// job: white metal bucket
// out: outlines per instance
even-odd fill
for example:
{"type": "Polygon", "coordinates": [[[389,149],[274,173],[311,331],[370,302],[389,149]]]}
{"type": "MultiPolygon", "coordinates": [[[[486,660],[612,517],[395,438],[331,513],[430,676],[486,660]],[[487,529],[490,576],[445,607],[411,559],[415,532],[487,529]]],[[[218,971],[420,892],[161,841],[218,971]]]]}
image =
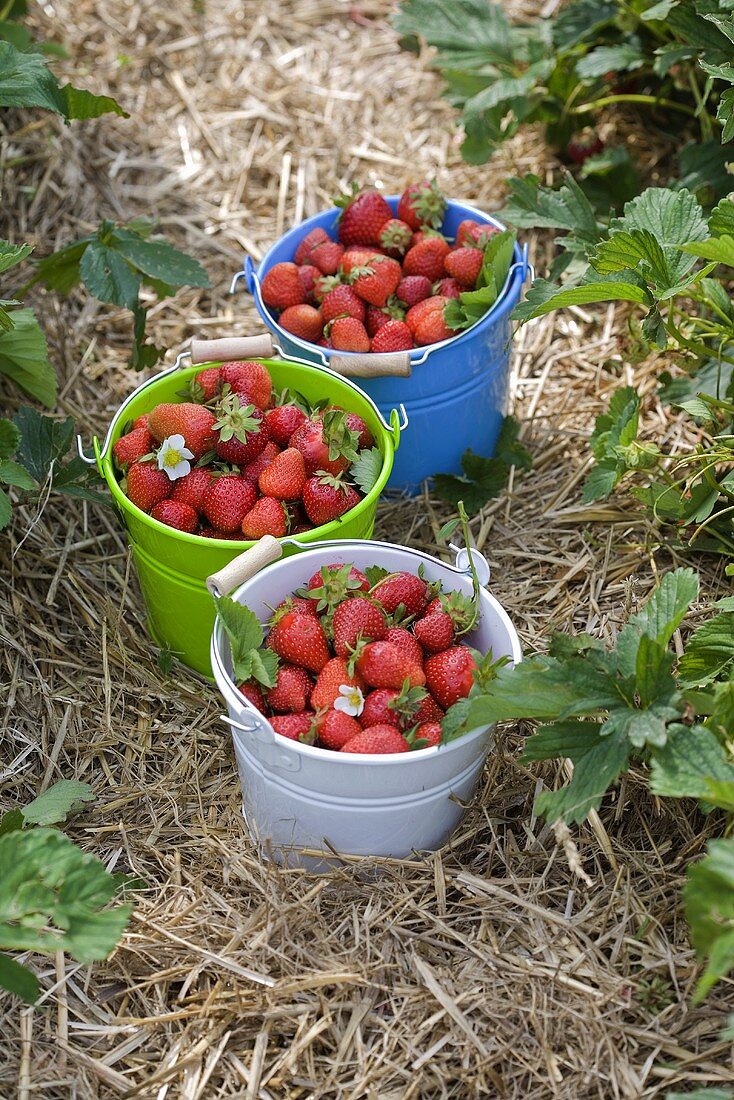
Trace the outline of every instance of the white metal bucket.
{"type": "MultiPolygon", "coordinates": [[[[268,721],[240,694],[230,676],[229,647],[219,619],[212,635],[211,660],[215,680],[226,702],[243,793],[243,812],[249,831],[266,853],[287,864],[323,869],[324,861],[301,853],[305,849],[354,855],[405,857],[415,852],[436,850],[444,844],[464,814],[463,806],[471,797],[492,740],[492,727],[478,728],[445,745],[404,753],[379,755],[345,754],[302,744],[277,735],[268,721]]],[[[391,544],[362,540],[332,541],[271,564],[241,584],[231,595],[265,622],[274,606],[322,567],[343,560],[363,569],[370,565],[415,572],[422,563],[427,581],[442,580],[445,590],[457,589],[471,596],[472,586],[467,551],[457,552],[457,566],[450,566],[427,554],[391,544]]],[[[466,640],[479,651],[521,661],[521,644],[508,615],[493,596],[481,589],[479,626],[466,640]]],[[[472,554],[480,581],[489,580],[489,567],[476,550],[472,554]]]]}

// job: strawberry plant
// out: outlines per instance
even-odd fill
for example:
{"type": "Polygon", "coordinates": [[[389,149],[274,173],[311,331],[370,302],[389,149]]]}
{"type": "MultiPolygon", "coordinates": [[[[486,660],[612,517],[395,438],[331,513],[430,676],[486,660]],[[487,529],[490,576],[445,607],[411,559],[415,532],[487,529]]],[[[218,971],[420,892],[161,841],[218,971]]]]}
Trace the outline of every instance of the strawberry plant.
{"type": "Polygon", "coordinates": [[[590,0],[572,0],[550,18],[511,22],[500,5],[476,0],[404,0],[393,20],[406,48],[416,49],[419,38],[435,49],[433,63],[446,81],[446,96],[460,111],[465,137],[461,152],[469,163],[485,163],[500,144],[528,123],[543,123],[549,143],[579,165],[602,151],[596,133],[576,133],[597,120],[603,109],[619,103],[654,112],[655,124],[667,127],[678,143],[682,123],[697,142],[687,150],[689,172],[707,168],[704,184],[723,195],[727,190],[725,166],[728,153],[720,146],[734,137],[734,68],[730,65],[734,23],[728,0],[663,0],[640,0],[632,5],[620,0],[609,0],[601,5],[590,0]]]}
{"type": "MultiPolygon", "coordinates": [[[[21,304],[17,299],[0,299],[0,374],[48,407],[53,407],[56,399],[57,388],[55,372],[47,357],[47,347],[44,335],[32,310],[20,308],[21,304]]],[[[32,251],[32,247],[26,244],[14,245],[5,240],[0,240],[0,275],[22,262],[32,251]]]]}
{"type": "Polygon", "coordinates": [[[145,219],[137,219],[125,226],[104,220],[97,231],[67,246],[38,262],[35,273],[24,289],[40,282],[48,288],[65,295],[81,282],[97,300],[129,309],[133,313],[134,339],[129,364],[138,370],[155,365],[166,350],[144,342],[147,310],[142,303],[140,293],[143,284],[153,289],[160,298],[169,297],[181,286],[209,287],[209,279],[199,262],[162,240],[151,237],[153,224],[145,219]]]}
{"type": "Polygon", "coordinates": [[[111,875],[96,857],[79,849],[68,837],[50,826],[60,823],[94,797],[88,784],[63,779],[24,807],[8,811],[0,819],[0,986],[30,1003],[36,1002],[40,992],[38,980],[32,972],[6,952],[35,952],[50,955],[64,949],[82,964],[103,959],[113,950],[126,926],[132,909],[130,904],[106,907],[131,880],[127,875],[111,875]]]}
{"type": "MultiPolygon", "coordinates": [[[[12,488],[21,499],[39,500],[51,491],[104,504],[108,503],[107,498],[93,487],[100,480],[97,472],[78,457],[68,457],[74,434],[74,423],[71,417],[60,422],[49,416],[44,416],[29,407],[21,407],[13,419],[0,418],[0,484],[12,488]]],[[[6,527],[11,517],[12,501],[4,489],[0,488],[0,530],[6,527]]]]}
{"type": "MultiPolygon", "coordinates": [[[[600,806],[606,794],[633,762],[647,766],[650,790],[657,796],[698,799],[704,808],[734,812],[734,761],[729,740],[734,724],[734,601],[730,596],[717,604],[717,614],[691,635],[679,662],[670,650],[671,639],[698,593],[698,580],[692,569],[679,569],[666,575],[643,607],[621,629],[611,650],[594,636],[554,634],[547,654],[531,656],[515,667],[501,667],[486,688],[459,704],[463,729],[512,718],[537,719],[543,724],[525,741],[524,762],[566,758],[573,764],[571,781],[558,789],[540,793],[534,811],[548,819],[579,823],[600,806]]],[[[691,867],[685,896],[695,947],[710,960],[696,996],[701,997],[720,976],[734,966],[734,936],[730,928],[734,906],[734,861],[730,840],[712,844],[705,860],[691,867]]],[[[444,730],[457,709],[453,707],[444,721],[444,730]]]]}
{"type": "Polygon", "coordinates": [[[725,284],[716,274],[721,267],[734,267],[734,202],[724,198],[707,217],[695,196],[685,188],[649,188],[625,205],[621,216],[602,224],[579,186],[570,176],[559,189],[543,187],[535,176],[512,180],[506,216],[520,226],[540,225],[565,231],[558,241],[560,250],[547,279],[537,279],[513,315],[523,322],[566,306],[608,301],[626,302],[644,314],[638,336],[639,347],[663,350],[688,372],[689,377],[663,376],[661,396],[679,406],[709,430],[694,452],[669,460],[655,445],[639,440],[640,398],[629,386],[618,392],[597,422],[590,444],[597,462],[583,490],[586,502],[606,497],[631,470],[639,483],[633,491],[659,521],[684,530],[698,549],[732,553],[731,520],[734,489],[730,468],[734,404],[732,398],[734,315],[725,284]]]}

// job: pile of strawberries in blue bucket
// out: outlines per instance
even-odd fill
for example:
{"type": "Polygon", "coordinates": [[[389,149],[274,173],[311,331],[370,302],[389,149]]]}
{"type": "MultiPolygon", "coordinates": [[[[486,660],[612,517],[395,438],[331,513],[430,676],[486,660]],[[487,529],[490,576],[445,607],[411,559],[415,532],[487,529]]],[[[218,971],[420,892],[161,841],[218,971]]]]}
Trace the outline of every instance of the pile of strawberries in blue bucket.
{"type": "Polygon", "coordinates": [[[323,227],[314,228],[298,244],[292,262],[277,262],[262,278],[261,293],[266,306],[279,313],[278,324],[292,335],[320,346],[346,352],[389,353],[440,342],[458,334],[460,311],[451,327],[452,310],[446,304],[477,289],[485,260],[485,247],[492,236],[500,232],[495,226],[470,219],[462,220],[452,241],[440,231],[448,203],[434,181],[410,184],[400,198],[395,215],[385,198],[373,188],[357,190],[335,201],[343,208],[337,224],[337,239],[332,238],[323,227]]]}

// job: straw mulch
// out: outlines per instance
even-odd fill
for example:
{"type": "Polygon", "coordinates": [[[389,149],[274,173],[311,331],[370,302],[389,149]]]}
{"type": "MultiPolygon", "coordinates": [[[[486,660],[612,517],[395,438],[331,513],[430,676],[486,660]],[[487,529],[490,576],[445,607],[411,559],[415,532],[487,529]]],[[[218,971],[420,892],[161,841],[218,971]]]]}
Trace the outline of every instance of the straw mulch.
{"type": "MultiPolygon", "coordinates": [[[[376,1100],[490,1097],[559,1098],[663,1097],[669,1087],[734,1082],[730,1044],[717,1038],[732,1003],[727,982],[695,1010],[689,1001],[697,971],[679,904],[685,868],[715,830],[690,804],[664,804],[646,795],[643,777],[631,774],[590,825],[558,838],[530,813],[535,791],[564,778],[560,767],[526,768],[518,763],[524,728],[506,729],[488,764],[478,796],[453,842],[430,859],[344,866],[321,878],[262,862],[243,831],[234,761],[215,690],[181,666],[159,672],[124,539],[115,513],[61,498],[21,510],[2,542],[2,670],[7,689],[2,758],[3,809],[26,801],[57,778],[75,776],[94,784],[98,802],[70,826],[71,836],[110,865],[145,880],[128,933],[109,962],[83,968],[68,958],[30,958],[46,992],[32,1011],[0,996],[0,1096],[59,1098],[342,1098],[376,1100]]],[[[228,0],[175,4],[58,0],[43,30],[68,43],[87,86],[119,96],[132,118],[64,127],[37,112],[8,115],[2,124],[3,235],[35,242],[39,256],[87,231],[101,218],[155,214],[170,239],[198,255],[212,276],[213,291],[183,293],[151,310],[151,334],[175,351],[188,336],[256,332],[257,317],[248,296],[227,297],[227,283],[247,250],[256,259],[287,226],[325,206],[338,186],[354,178],[394,189],[434,171],[448,192],[497,210],[508,174],[549,164],[539,137],[515,139],[488,167],[469,168],[460,160],[452,113],[425,61],[398,52],[382,0],[282,0],[266,5],[228,0]]],[[[623,502],[586,509],[579,504],[589,427],[620,379],[637,378],[650,394],[645,421],[651,436],[676,446],[683,436],[654,400],[655,363],[633,369],[623,360],[625,318],[606,310],[568,315],[527,328],[517,352],[514,402],[536,465],[475,521],[473,534],[492,562],[492,589],[514,617],[528,651],[544,645],[550,629],[587,629],[608,638],[675,559],[623,502]]],[[[125,365],[131,318],[74,293],[67,302],[35,294],[62,381],[61,409],[75,417],[86,439],[100,432],[136,379],[125,365]]],[[[435,551],[437,528],[451,510],[427,500],[387,502],[380,510],[378,535],[435,551]]],[[[720,566],[703,561],[705,599],[720,591],[720,566]]]]}

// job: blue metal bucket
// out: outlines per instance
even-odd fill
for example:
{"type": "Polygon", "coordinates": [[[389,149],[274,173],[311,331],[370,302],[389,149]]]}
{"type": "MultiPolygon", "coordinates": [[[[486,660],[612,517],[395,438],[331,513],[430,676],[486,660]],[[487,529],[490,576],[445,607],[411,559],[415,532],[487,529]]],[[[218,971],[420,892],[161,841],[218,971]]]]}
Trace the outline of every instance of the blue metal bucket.
{"type": "MultiPolygon", "coordinates": [[[[477,324],[450,340],[410,351],[411,377],[360,378],[358,383],[386,416],[399,404],[405,405],[411,429],[396,455],[389,487],[416,493],[422,481],[437,473],[461,474],[461,456],[467,448],[486,457],[492,454],[507,406],[512,332],[509,315],[519,299],[529,268],[526,247],[516,246],[507,281],[495,304],[477,324]]],[[[333,351],[295,337],[282,328],[263,301],[259,284],[267,271],[279,262],[292,261],[299,242],[310,231],[319,226],[335,237],[340,210],[335,207],[308,219],[285,234],[266,254],[256,269],[248,256],[234,281],[244,276],[259,313],[286,355],[329,367],[334,355],[343,360],[366,358],[357,354],[333,351]]],[[[441,231],[453,238],[462,219],[470,219],[505,229],[500,221],[466,204],[450,200],[441,231]]],[[[393,211],[397,209],[398,196],[386,197],[393,211]]]]}

